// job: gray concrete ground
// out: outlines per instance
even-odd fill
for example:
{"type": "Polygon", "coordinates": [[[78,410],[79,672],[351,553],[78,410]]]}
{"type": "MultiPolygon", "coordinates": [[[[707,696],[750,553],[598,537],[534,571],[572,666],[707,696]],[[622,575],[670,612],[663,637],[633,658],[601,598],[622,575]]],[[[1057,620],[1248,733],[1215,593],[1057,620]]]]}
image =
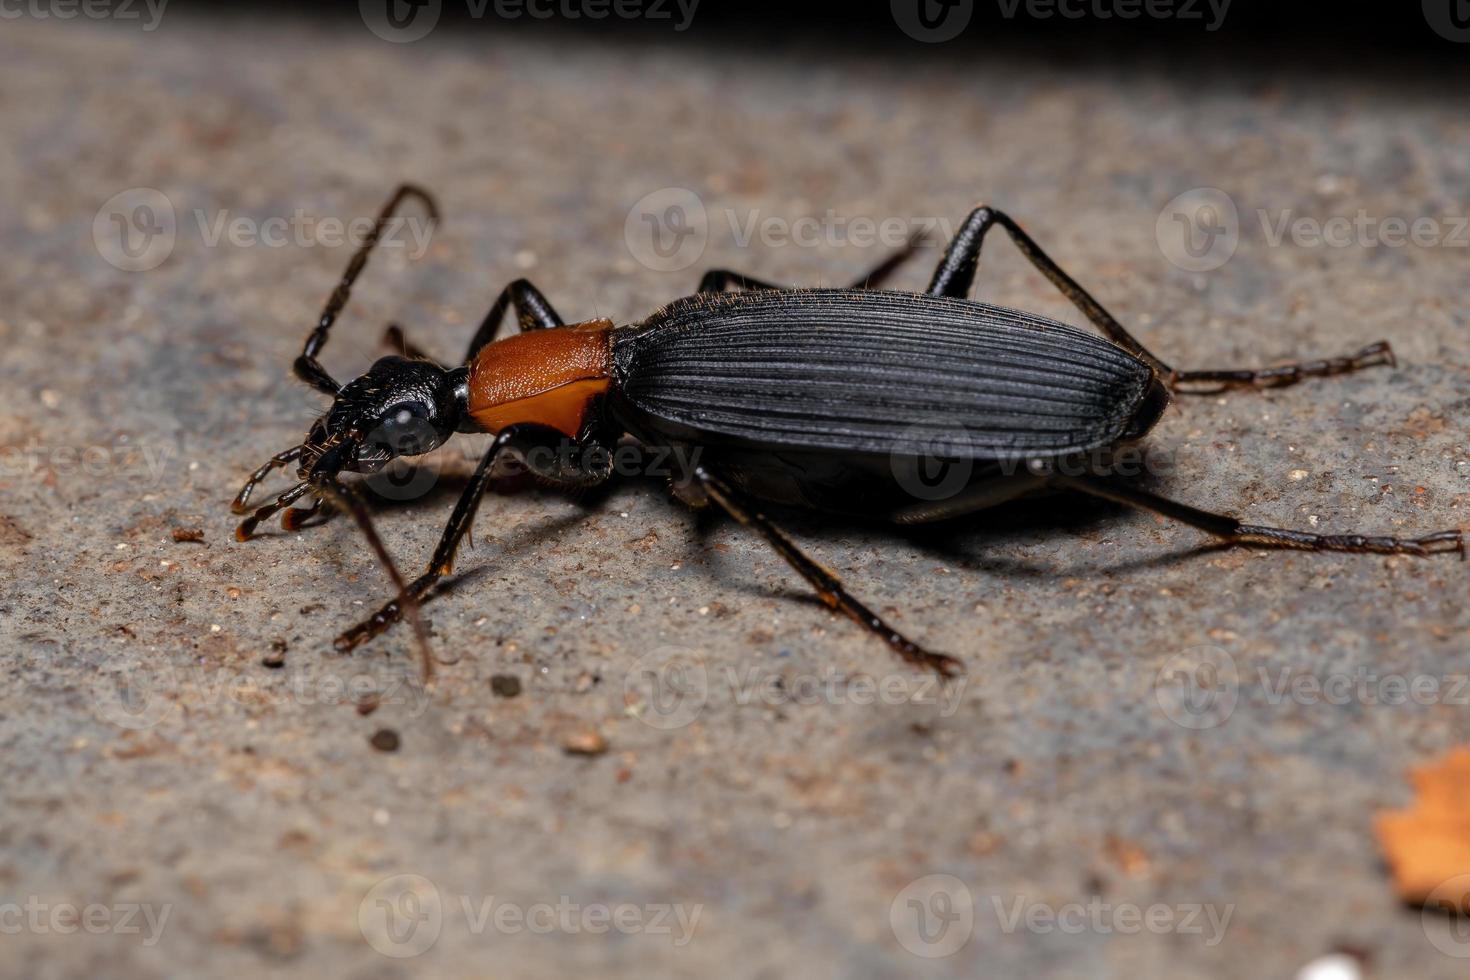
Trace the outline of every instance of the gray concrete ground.
{"type": "MultiPolygon", "coordinates": [[[[365,30],[228,26],[175,17],[151,33],[131,24],[5,22],[0,32],[0,344],[4,349],[0,743],[0,972],[24,977],[638,975],[1283,977],[1337,949],[1365,956],[1371,977],[1463,977],[1468,949],[1444,922],[1398,905],[1370,830],[1373,811],[1409,800],[1404,769],[1468,738],[1466,568],[1460,561],[1213,551],[1190,529],[1106,507],[1047,501],[922,535],[793,519],[793,531],[904,630],[968,662],[968,678],[940,692],[809,599],[778,559],[733,526],[702,527],[654,481],[630,481],[588,510],[548,493],[497,494],[485,503],[459,584],[431,608],[440,680],[425,693],[402,631],[344,659],[328,641],[387,594],[385,579],[348,522],[236,544],[227,502],[250,467],[299,438],[322,402],[287,377],[289,363],[347,256],[327,223],[371,215],[396,180],[411,177],[438,191],[449,219],[415,263],[411,240],[374,262],[325,356],[339,377],[362,370],[391,318],[436,352],[456,352],[502,283],[529,274],[568,316],[632,319],[691,288],[705,265],[800,283],[842,282],[885,253],[851,218],[957,221],[978,197],[1003,205],[1160,354],[1187,365],[1241,364],[1394,340],[1401,366],[1279,392],[1186,400],[1158,427],[1155,486],[1192,502],[1282,524],[1414,535],[1470,523],[1464,233],[1451,220],[1470,195],[1463,94],[1451,85],[1216,71],[1097,70],[913,48],[819,63],[684,44],[676,34],[612,46],[574,37],[383,42],[365,30]],[[1435,242],[1327,246],[1280,222],[1360,214],[1435,220],[1435,242]],[[1237,248],[1188,256],[1167,202],[1202,186],[1222,190],[1236,207],[1237,248]],[[684,254],[652,255],[643,216],[677,219],[671,187],[693,191],[707,222],[684,254]],[[513,698],[491,689],[500,674],[520,681],[513,698]],[[1405,704],[1389,678],[1420,683],[1405,704]]],[[[483,440],[434,457],[425,495],[376,507],[387,544],[410,569],[426,556],[483,440]]],[[[1000,241],[985,256],[982,296],[1077,321],[1043,281],[1000,241]]],[[[932,252],[901,277],[920,287],[932,252]]]]}

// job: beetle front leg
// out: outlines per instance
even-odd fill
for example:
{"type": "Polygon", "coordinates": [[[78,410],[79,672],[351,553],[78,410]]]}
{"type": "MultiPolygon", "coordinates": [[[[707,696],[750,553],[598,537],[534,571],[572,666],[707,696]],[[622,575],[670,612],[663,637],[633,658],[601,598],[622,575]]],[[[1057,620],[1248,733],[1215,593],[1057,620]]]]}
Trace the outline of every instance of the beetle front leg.
{"type": "Polygon", "coordinates": [[[746,505],[728,484],[705,467],[695,467],[692,476],[706,496],[737,521],[757,532],[812,586],[824,603],[834,610],[841,612],[886,642],[897,655],[909,663],[932,670],[944,677],[951,677],[963,672],[963,664],[953,657],[928,651],[908,639],[848,592],[833,572],[807,556],[791,538],[759,512],[746,505]]]}
{"type": "MultiPolygon", "coordinates": [[[[612,454],[592,452],[600,447],[591,440],[570,444],[577,454],[576,460],[557,450],[566,442],[556,431],[537,425],[519,425],[505,429],[495,437],[458,501],[424,574],[407,586],[406,593],[415,602],[421,605],[438,582],[452,572],[458,547],[469,531],[480,503],[495,473],[495,464],[506,456],[514,456],[535,475],[556,486],[568,489],[588,488],[605,482],[612,474],[612,454]]],[[[367,619],[341,634],[334,643],[338,650],[349,651],[390,628],[402,615],[401,597],[396,597],[367,619]]]]}
{"type": "Polygon", "coordinates": [[[1120,483],[1096,477],[1053,477],[1052,482],[1056,485],[1175,519],[1210,533],[1229,545],[1284,548],[1321,552],[1399,554],[1423,557],[1441,553],[1458,553],[1463,561],[1466,557],[1464,534],[1459,530],[1443,531],[1415,538],[1345,534],[1328,535],[1304,531],[1247,524],[1232,516],[1212,513],[1120,483]]]}
{"type": "Polygon", "coordinates": [[[472,339],[465,357],[465,364],[473,361],[480,350],[496,338],[508,308],[514,307],[518,327],[521,333],[566,325],[563,319],[536,286],[526,279],[517,279],[504,288],[497,298],[472,339]]]}

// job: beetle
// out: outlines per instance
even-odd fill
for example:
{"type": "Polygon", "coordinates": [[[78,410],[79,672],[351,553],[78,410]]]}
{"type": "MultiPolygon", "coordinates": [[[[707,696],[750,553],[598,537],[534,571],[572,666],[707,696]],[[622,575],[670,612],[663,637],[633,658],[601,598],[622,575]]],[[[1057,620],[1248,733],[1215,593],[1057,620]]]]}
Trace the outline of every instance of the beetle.
{"type": "Polygon", "coordinates": [[[761,508],[769,503],[907,524],[950,519],[1048,488],[1078,491],[1190,524],[1229,545],[1426,556],[1467,550],[1459,529],[1410,538],[1314,532],[1256,525],[1165,498],[1114,478],[1106,461],[1148,435],[1176,393],[1276,387],[1395,363],[1391,347],[1381,340],[1350,355],[1257,369],[1176,370],[1145,348],[1006,214],[983,204],[972,210],[946,248],[923,294],[877,288],[913,250],[915,242],[846,289],[783,288],[723,269],[704,274],[697,291],[628,326],[602,318],[567,324],[537,287],[520,278],[501,291],[457,366],[440,365],[390,326],[387,339],[403,353],[380,359],[362,376],[342,386],[317,358],[384,228],[407,198],[415,198],[436,221],[439,209],[427,191],[403,184],[387,203],[332,294],[293,367],[298,378],[334,399],[300,444],[275,455],[250,476],[233,503],[236,513],[248,513],[252,491],[273,470],[296,462],[298,483],[242,520],[236,535],[242,541],[277,511],[289,530],[323,507],[353,516],[395,585],[396,597],[336,639],[337,649],[350,651],[405,616],[413,621],[426,674],[433,669],[419,607],[452,566],[499,461],[514,459],[545,483],[567,489],[591,488],[612,478],[609,448],[626,437],[645,447],[675,447],[688,463],[673,479],[674,493],[694,506],[712,505],[762,537],[832,607],[883,639],[902,660],[950,677],[961,662],[911,641],[847,591],[835,573],[811,558],[761,508]],[[422,576],[406,582],[377,535],[366,507],[341,473],[374,473],[395,457],[422,454],[468,431],[493,435],[422,576]],[[998,226],[1103,336],[1046,318],[969,299],[984,236],[998,226]],[[513,307],[520,332],[500,338],[502,322],[513,307]]]}

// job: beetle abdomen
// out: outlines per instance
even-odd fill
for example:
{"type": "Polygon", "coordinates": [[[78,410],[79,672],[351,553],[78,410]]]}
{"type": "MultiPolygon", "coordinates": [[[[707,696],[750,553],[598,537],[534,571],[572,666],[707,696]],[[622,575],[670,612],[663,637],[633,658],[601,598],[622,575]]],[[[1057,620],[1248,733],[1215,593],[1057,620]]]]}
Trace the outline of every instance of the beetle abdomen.
{"type": "Polygon", "coordinates": [[[668,305],[614,344],[614,374],[625,398],[643,415],[708,436],[845,452],[937,454],[977,458],[1021,454],[1058,455],[1107,445],[1147,429],[1152,375],[1146,364],[1099,337],[1036,315],[964,300],[888,291],[772,290],[688,297],[668,305]]]}

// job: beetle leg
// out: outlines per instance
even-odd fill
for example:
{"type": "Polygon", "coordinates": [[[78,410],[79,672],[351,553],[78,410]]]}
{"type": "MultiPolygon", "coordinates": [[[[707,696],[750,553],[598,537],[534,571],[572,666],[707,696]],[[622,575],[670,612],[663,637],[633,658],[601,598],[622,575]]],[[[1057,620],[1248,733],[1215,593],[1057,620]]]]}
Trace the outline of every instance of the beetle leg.
{"type": "MultiPolygon", "coordinates": [[[[592,453],[600,446],[591,440],[569,445],[578,452],[576,460],[556,448],[569,444],[554,430],[536,425],[519,425],[505,429],[495,437],[458,501],[424,574],[406,586],[405,592],[412,601],[421,605],[438,582],[452,572],[459,543],[469,532],[479,505],[494,475],[496,462],[507,455],[515,457],[535,475],[556,486],[567,489],[587,488],[605,482],[613,473],[610,453],[592,453]]],[[[395,597],[370,617],[340,635],[335,642],[337,650],[348,651],[389,629],[402,615],[401,597],[395,597]]]]}
{"type": "Polygon", "coordinates": [[[495,339],[508,308],[514,306],[520,332],[552,328],[565,325],[564,321],[537,287],[525,279],[517,279],[502,290],[472,339],[466,354],[465,363],[473,361],[482,348],[495,339]]]}
{"type": "Polygon", "coordinates": [[[1344,374],[1379,365],[1397,366],[1395,356],[1387,341],[1379,341],[1349,356],[1294,363],[1260,369],[1175,371],[1165,379],[1172,389],[1189,394],[1211,394],[1233,387],[1273,388],[1292,385],[1308,378],[1326,377],[1344,374]],[[1209,386],[1201,389],[1180,389],[1179,385],[1191,385],[1205,383],[1209,386]]]}
{"type": "Polygon", "coordinates": [[[702,277],[695,293],[721,293],[732,287],[738,290],[775,290],[785,288],[726,269],[710,269],[702,277]]]}
{"type": "MultiPolygon", "coordinates": [[[[784,288],[779,286],[726,269],[713,269],[706,272],[700,282],[697,293],[723,292],[732,287],[739,290],[768,290],[784,288]]],[[[884,260],[855,281],[848,289],[876,289],[918,249],[922,236],[921,232],[911,237],[902,249],[884,260]]]]}
{"type": "Polygon", "coordinates": [[[914,233],[900,250],[889,256],[855,281],[849,288],[856,289],[877,289],[918,250],[925,233],[921,230],[914,233]]]}
{"type": "Polygon", "coordinates": [[[953,657],[928,651],[909,640],[854,597],[848,593],[834,572],[807,556],[792,539],[759,512],[746,506],[728,484],[704,467],[695,467],[693,474],[708,498],[741,524],[756,531],[813,587],[822,601],[835,611],[840,611],[885,641],[895,653],[907,662],[933,670],[942,676],[951,677],[963,671],[962,663],[953,657]]]}
{"type": "Polygon", "coordinates": [[[437,360],[409,340],[399,324],[390,324],[385,331],[382,343],[389,348],[397,350],[405,357],[415,360],[421,360],[439,364],[437,360]]]}
{"type": "Polygon", "coordinates": [[[303,451],[304,446],[295,446],[272,457],[251,474],[232,503],[232,511],[237,514],[245,514],[249,509],[249,500],[259,483],[265,479],[272,471],[298,459],[303,451]]]}
{"type": "Polygon", "coordinates": [[[237,540],[243,542],[250,539],[259,523],[271,517],[278,512],[288,507],[311,490],[310,484],[303,482],[282,493],[272,502],[256,509],[254,513],[244,519],[237,527],[236,536],[237,540]]]}
{"type": "Polygon", "coordinates": [[[1308,378],[1339,375],[1382,364],[1395,365],[1394,357],[1386,342],[1377,342],[1352,355],[1309,361],[1262,369],[1176,371],[1143,346],[1079,284],[1057,265],[1014,220],[1004,213],[983,205],[974,209],[954,237],[936,269],[928,293],[963,298],[969,295],[977,269],[984,234],[996,224],[1005,229],[1019,251],[1110,340],[1144,360],[1173,390],[1191,394],[1211,394],[1230,387],[1284,387],[1308,378]],[[1207,389],[1180,389],[1179,385],[1188,385],[1206,383],[1207,389]]]}
{"type": "Polygon", "coordinates": [[[1303,531],[1246,524],[1234,517],[1208,512],[1132,487],[1094,477],[1058,477],[1051,481],[1056,485],[1071,488],[1098,497],[1170,517],[1210,533],[1230,545],[1289,548],[1319,552],[1402,554],[1423,557],[1438,553],[1458,553],[1462,560],[1467,556],[1463,532],[1457,530],[1444,531],[1416,538],[1403,538],[1354,534],[1326,535],[1303,531]]]}
{"type": "Polygon", "coordinates": [[[417,197],[427,209],[431,220],[437,222],[439,218],[438,208],[432,196],[420,188],[404,183],[395,192],[380,213],[372,229],[349,263],[339,283],[329,297],[321,314],[317,325],[308,336],[301,353],[292,368],[299,379],[329,395],[335,395],[340,388],[318,361],[318,356],[327,341],[330,329],[349,299],[352,287],[365,266],[370,253],[377,244],[384,230],[405,198],[417,197]]]}
{"type": "Polygon", "coordinates": [[[968,297],[977,271],[980,252],[985,234],[996,224],[1004,228],[1020,252],[1036,268],[1101,331],[1115,343],[1142,359],[1161,375],[1167,377],[1173,373],[1172,369],[1144,347],[1094,298],[1063,270],[1005,213],[981,204],[971,212],[951,241],[937,267],[927,290],[930,294],[964,298],[968,297]]]}

